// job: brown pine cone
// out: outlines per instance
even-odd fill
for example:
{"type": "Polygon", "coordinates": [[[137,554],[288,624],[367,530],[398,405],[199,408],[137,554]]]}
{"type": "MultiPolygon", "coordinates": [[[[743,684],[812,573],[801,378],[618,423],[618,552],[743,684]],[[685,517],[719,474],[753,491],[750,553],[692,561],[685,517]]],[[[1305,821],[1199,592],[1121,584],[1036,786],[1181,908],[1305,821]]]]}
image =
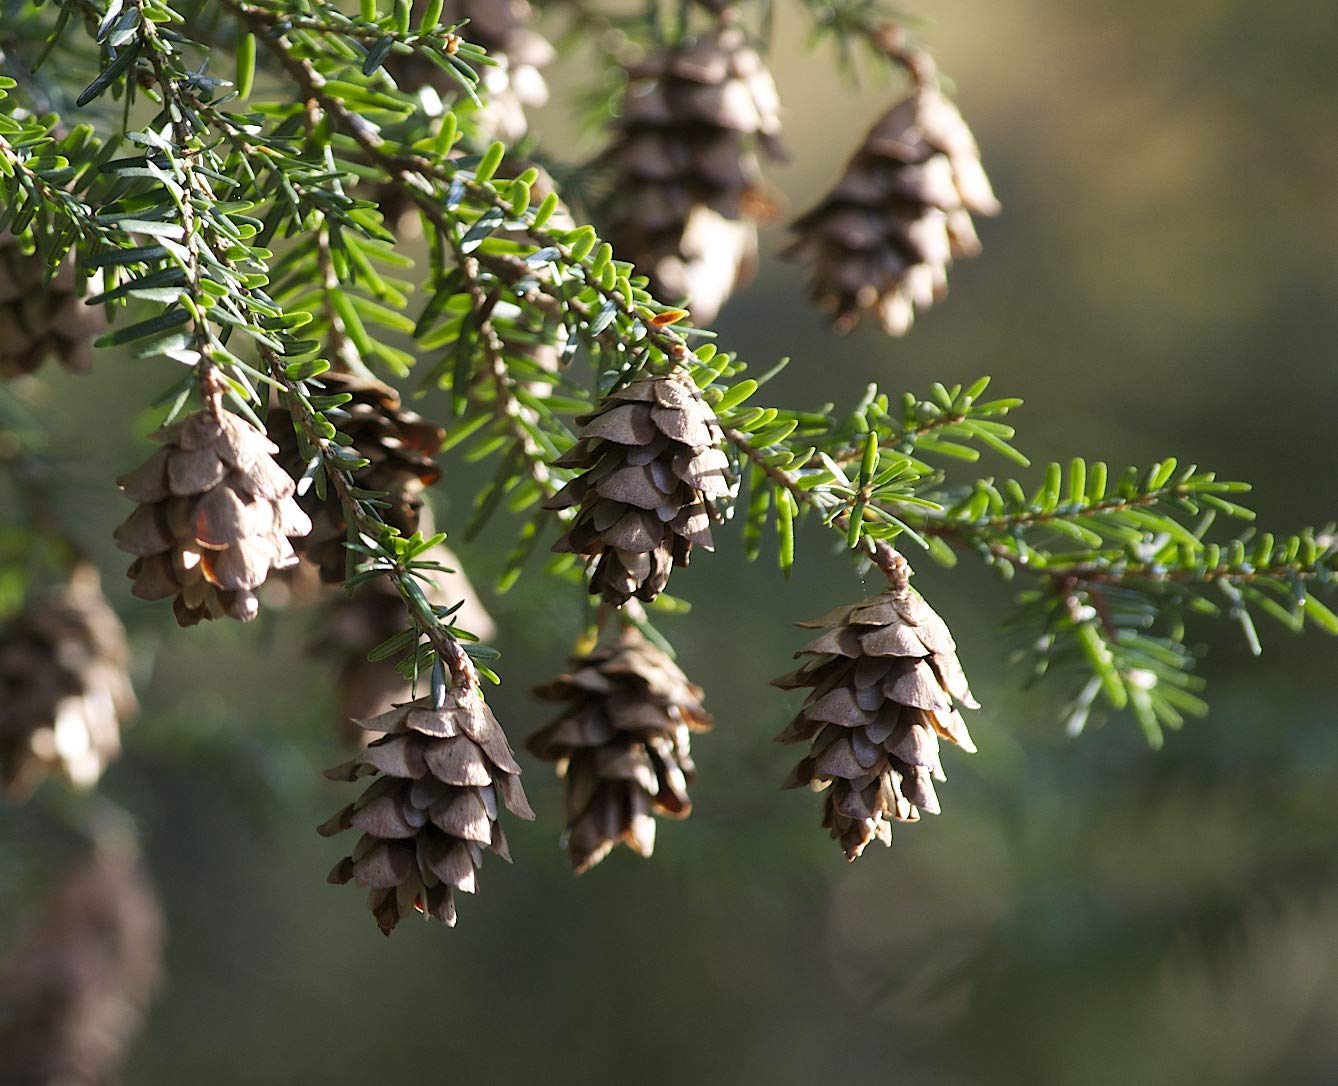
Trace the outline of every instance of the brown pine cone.
{"type": "Polygon", "coordinates": [[[58,882],[34,924],[28,928],[0,967],[0,1081],[9,1086],[109,1086],[120,1081],[120,1070],[149,1003],[161,982],[164,921],[152,887],[138,861],[104,846],[79,861],[58,882]]]}
{"type": "Polygon", "coordinates": [[[726,27],[655,55],[628,70],[628,84],[613,144],[604,156],[614,172],[608,208],[609,238],[617,254],[650,278],[652,292],[666,302],[685,302],[697,324],[710,324],[732,292],[753,277],[757,257],[757,222],[770,212],[772,202],[763,183],[756,148],[761,143],[773,157],[779,156],[779,99],[770,73],[737,27],[726,27]]]}
{"type": "MultiPolygon", "coordinates": [[[[353,474],[360,488],[383,492],[389,507],[379,509],[381,517],[406,537],[418,530],[425,488],[440,479],[440,470],[433,460],[445,438],[444,429],[403,408],[398,391],[377,380],[328,371],[319,378],[323,394],[351,393],[353,399],[329,415],[341,431],[353,439],[348,449],[370,463],[353,474]]],[[[301,554],[319,566],[322,579],[329,583],[343,583],[348,565],[347,527],[341,502],[331,487],[322,501],[312,489],[297,500],[313,523],[309,534],[296,546],[301,554]]],[[[306,471],[289,413],[281,408],[271,411],[267,431],[278,447],[278,461],[295,477],[306,471]]]]}
{"type": "Polygon", "coordinates": [[[77,280],[74,254],[67,255],[53,279],[47,281],[45,264],[36,254],[25,252],[19,239],[6,232],[0,234],[0,378],[6,379],[36,371],[47,357],[55,357],[65,369],[82,374],[90,369],[92,342],[106,327],[101,309],[86,306],[77,291],[77,280]]]}
{"type": "Polygon", "coordinates": [[[690,732],[710,730],[712,719],[702,706],[702,690],[690,682],[676,664],[634,627],[627,626],[613,642],[572,660],[571,672],[533,691],[539,698],[566,703],[558,719],[529,737],[526,746],[537,758],[556,763],[558,775],[565,780],[566,829],[562,843],[577,874],[598,864],[620,840],[645,858],[653,853],[656,826],[654,814],[683,819],[692,811],[687,789],[696,779],[690,752],[690,732]]]}
{"type": "Polygon", "coordinates": [[[295,481],[272,459],[278,448],[245,420],[213,405],[155,433],[151,439],[164,446],[143,465],[118,481],[126,496],[140,505],[114,533],[119,547],[137,556],[129,570],[135,596],[150,601],[174,596],[173,611],[182,627],[225,616],[247,622],[259,613],[255,592],[273,569],[283,569],[298,562],[290,538],[305,536],[313,525],[294,499],[295,481]]]}
{"type": "Polygon", "coordinates": [[[827,790],[823,823],[853,861],[874,838],[891,845],[891,821],[917,821],[921,810],[936,814],[940,809],[932,782],[945,780],[939,757],[940,736],[972,753],[976,748],[954,703],[977,709],[956,654],[954,640],[942,619],[909,587],[892,588],[860,603],[840,608],[804,627],[831,628],[794,655],[812,657],[804,666],[772,682],[781,689],[814,688],[797,715],[776,740],[782,743],[809,743],[809,749],[784,786],[827,790]]]}
{"type": "Polygon", "coordinates": [[[640,378],[608,394],[595,411],[579,418],[579,441],[555,465],[583,471],[543,505],[548,509],[562,509],[579,505],[578,514],[553,547],[555,552],[587,555],[595,561],[589,591],[618,607],[633,597],[652,602],[666,586],[673,566],[687,566],[693,544],[713,549],[710,521],[719,518],[712,499],[730,496],[733,484],[726,455],[720,448],[722,433],[715,416],[686,372],[678,369],[670,374],[640,378]]]}
{"type": "Polygon", "coordinates": [[[455,890],[473,894],[485,846],[509,862],[509,847],[499,819],[499,801],[520,819],[534,819],[520,781],[520,770],[504,733],[474,683],[450,689],[440,710],[427,696],[359,724],[371,731],[387,733],[369,744],[354,759],[328,772],[330,779],[353,781],[368,775],[376,777],[359,798],[319,828],[327,837],[355,827],[363,833],[355,847],[331,872],[330,882],[341,885],[353,880],[370,891],[368,905],[383,933],[389,935],[404,916],[414,909],[453,927],[456,921],[455,890]]]}
{"type": "Polygon", "coordinates": [[[0,634],[0,783],[11,796],[26,796],[48,773],[59,772],[76,787],[91,787],[120,751],[120,729],[139,708],[127,672],[129,653],[123,626],[101,593],[98,575],[90,566],[77,567],[68,584],[30,602],[0,634]]]}
{"type": "Polygon", "coordinates": [[[876,316],[888,334],[899,336],[910,330],[916,308],[925,309],[947,295],[947,271],[954,258],[977,255],[980,246],[971,215],[996,215],[1000,207],[984,171],[975,139],[955,105],[932,86],[922,86],[880,119],[869,132],[834,190],[792,225],[797,236],[786,253],[810,265],[810,294],[842,333],[854,328],[866,312],[876,316]]]}

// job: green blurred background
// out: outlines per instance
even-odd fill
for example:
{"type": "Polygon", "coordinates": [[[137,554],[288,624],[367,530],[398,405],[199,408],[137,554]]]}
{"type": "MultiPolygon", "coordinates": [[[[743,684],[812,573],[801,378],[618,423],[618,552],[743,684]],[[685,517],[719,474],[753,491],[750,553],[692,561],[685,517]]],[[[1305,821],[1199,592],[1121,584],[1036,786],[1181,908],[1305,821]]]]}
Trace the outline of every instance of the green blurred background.
{"type": "MultiPolygon", "coordinates": [[[[455,931],[409,922],[383,940],[355,892],[323,885],[343,846],[317,838],[313,826],[349,797],[316,772],[339,759],[327,673],[305,657],[312,617],[289,612],[242,629],[222,622],[168,637],[168,609],[130,600],[108,533],[126,511],[110,480],[145,456],[145,443],[118,422],[167,382],[161,365],[105,360],[90,379],[54,378],[42,413],[55,429],[57,451],[85,465],[64,503],[71,529],[98,551],[114,599],[133,630],[144,712],[105,788],[137,816],[170,919],[169,980],[126,1076],[133,1086],[468,1081],[510,1083],[917,1083],[1330,1083],[1338,1081],[1338,695],[1333,642],[1268,629],[1260,662],[1234,630],[1202,628],[1213,712],[1151,753],[1134,723],[1118,719],[1071,741],[1057,723],[1058,690],[1022,691],[998,631],[1011,590],[972,565],[947,574],[922,561],[918,584],[952,625],[983,708],[970,722],[981,753],[950,752],[943,815],[897,831],[896,845],[848,866],[818,826],[818,800],[777,790],[792,754],[770,744],[791,699],[766,687],[801,639],[789,625],[872,589],[810,524],[794,581],[738,557],[737,530],[674,582],[695,613],[663,623],[689,675],[706,687],[718,728],[697,741],[697,808],[688,823],[663,825],[653,862],[620,852],[577,881],[558,850],[559,789],[548,768],[523,758],[539,822],[511,827],[516,865],[489,864],[455,931]]],[[[1338,5],[1315,2],[940,0],[924,28],[979,139],[1006,214],[981,226],[986,254],[953,270],[951,297],[898,342],[869,331],[835,342],[804,302],[801,270],[773,259],[718,323],[723,342],[759,367],[793,354],[771,398],[797,406],[828,398],[848,403],[873,379],[895,392],[992,374],[995,393],[1023,396],[1019,443],[1036,460],[1081,454],[1118,463],[1175,455],[1254,482],[1261,519],[1283,531],[1338,513],[1335,422],[1338,267],[1338,5]]],[[[771,175],[795,211],[814,200],[896,89],[830,77],[828,53],[808,54],[789,18],[774,57],[794,160],[771,175]]],[[[545,718],[525,689],[561,668],[580,619],[574,595],[534,574],[501,599],[485,589],[512,528],[500,521],[463,555],[499,621],[505,683],[493,703],[516,742],[545,718]]],[[[568,56],[550,80],[558,92],[536,127],[552,148],[564,142],[584,60],[568,56]]],[[[458,523],[472,483],[458,469],[439,496],[439,522],[458,523]]],[[[5,836],[41,840],[39,815],[10,818],[5,836]]]]}

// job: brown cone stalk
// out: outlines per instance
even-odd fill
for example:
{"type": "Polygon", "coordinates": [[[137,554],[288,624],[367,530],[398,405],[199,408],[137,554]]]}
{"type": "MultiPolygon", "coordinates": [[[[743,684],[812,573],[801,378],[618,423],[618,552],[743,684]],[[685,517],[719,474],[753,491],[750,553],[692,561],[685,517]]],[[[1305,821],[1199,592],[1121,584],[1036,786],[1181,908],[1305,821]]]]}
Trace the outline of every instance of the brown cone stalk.
{"type": "Polygon", "coordinates": [[[921,811],[937,814],[940,809],[933,782],[946,780],[940,762],[940,737],[974,753],[975,747],[955,704],[977,709],[956,654],[955,643],[944,621],[910,587],[895,587],[859,603],[842,607],[804,627],[829,629],[794,655],[809,658],[800,668],[774,681],[782,689],[813,688],[800,711],[776,740],[786,744],[807,743],[809,750],[784,785],[826,792],[823,823],[853,861],[873,839],[891,845],[891,821],[918,821],[921,811]]]}
{"type": "Polygon", "coordinates": [[[80,860],[61,879],[32,926],[26,930],[0,967],[0,1081],[10,1086],[109,1086],[122,1080],[119,1072],[161,978],[164,924],[156,896],[137,860],[103,848],[80,860]]]}
{"type": "Polygon", "coordinates": [[[355,882],[369,891],[368,905],[383,933],[389,935],[401,919],[415,909],[452,927],[456,921],[455,892],[474,893],[485,849],[490,849],[509,862],[509,847],[499,819],[500,805],[526,821],[534,818],[520,782],[520,770],[503,731],[479,691],[475,679],[448,689],[440,709],[427,696],[360,723],[367,730],[384,733],[349,762],[328,772],[331,779],[351,781],[374,778],[360,797],[319,828],[326,837],[353,828],[362,832],[354,850],[331,871],[331,883],[355,882]]]}
{"type": "Polygon", "coordinates": [[[756,148],[760,144],[774,157],[779,156],[779,102],[775,85],[759,54],[747,45],[740,29],[730,26],[660,52],[628,70],[628,82],[614,142],[605,157],[614,174],[609,206],[609,238],[620,258],[632,261],[651,280],[652,292],[666,302],[686,302],[696,323],[711,323],[734,289],[753,277],[757,256],[757,221],[770,213],[772,202],[763,183],[756,148]]]}
{"type": "MultiPolygon", "coordinates": [[[[318,379],[326,395],[349,393],[353,398],[339,409],[346,417],[331,416],[341,431],[353,439],[349,450],[370,463],[354,473],[358,487],[383,493],[388,506],[379,510],[381,517],[406,537],[418,531],[425,489],[440,477],[440,470],[433,460],[445,439],[444,429],[403,408],[399,394],[393,388],[376,380],[328,371],[318,379]]],[[[295,547],[319,567],[322,579],[331,584],[344,581],[350,552],[345,545],[348,533],[342,505],[333,488],[329,488],[323,501],[312,489],[298,500],[313,523],[309,534],[295,547]]],[[[279,448],[278,459],[291,475],[300,475],[305,469],[289,413],[281,409],[270,412],[269,435],[279,448]]]]}
{"type": "Polygon", "coordinates": [[[173,597],[174,615],[182,627],[222,617],[248,622],[259,613],[256,592],[272,570],[290,567],[298,560],[290,539],[307,535],[312,523],[294,499],[295,481],[272,459],[278,448],[246,421],[215,404],[155,433],[151,438],[162,446],[146,463],[119,481],[124,493],[139,506],[114,534],[119,546],[137,557],[129,569],[134,595],[146,601],[173,597]]]}
{"type": "Polygon", "coordinates": [[[555,464],[583,471],[545,504],[546,509],[580,508],[575,518],[553,548],[557,552],[587,555],[594,561],[589,591],[618,607],[634,596],[649,603],[665,588],[674,565],[687,566],[693,545],[713,549],[710,521],[719,518],[712,500],[730,495],[732,484],[727,457],[720,448],[722,433],[715,416],[686,372],[679,369],[667,375],[640,378],[607,395],[595,412],[578,418],[580,440],[555,464]]]}
{"type": "Polygon", "coordinates": [[[0,234],[0,379],[35,372],[47,358],[54,357],[65,369],[82,374],[90,368],[92,341],[102,332],[105,324],[101,309],[86,306],[78,292],[74,254],[67,255],[56,274],[48,283],[45,264],[38,255],[25,252],[19,239],[7,232],[0,234]]]}
{"type": "Polygon", "coordinates": [[[947,294],[947,272],[954,258],[976,255],[981,249],[971,215],[996,215],[1000,208],[983,169],[975,139],[955,105],[933,85],[922,85],[875,123],[836,186],[819,204],[792,224],[797,235],[787,253],[810,266],[810,294],[842,333],[853,329],[866,313],[876,317],[888,334],[899,336],[909,331],[916,310],[928,308],[947,294]]]}
{"type": "Polygon", "coordinates": [[[687,790],[696,777],[690,754],[690,732],[710,730],[712,719],[702,706],[702,690],[690,682],[674,662],[635,628],[628,626],[610,643],[572,661],[571,671],[533,692],[543,699],[565,703],[559,718],[530,737],[526,747],[538,758],[554,763],[565,784],[566,829],[562,841],[577,874],[595,866],[621,841],[645,858],[653,854],[657,814],[682,819],[692,810],[687,790]]]}
{"type": "Polygon", "coordinates": [[[129,652],[123,627],[101,593],[98,576],[90,566],[77,567],[69,583],[30,602],[0,634],[0,784],[10,796],[25,796],[48,774],[58,772],[77,787],[91,787],[120,750],[120,728],[138,709],[127,671],[129,652]]]}

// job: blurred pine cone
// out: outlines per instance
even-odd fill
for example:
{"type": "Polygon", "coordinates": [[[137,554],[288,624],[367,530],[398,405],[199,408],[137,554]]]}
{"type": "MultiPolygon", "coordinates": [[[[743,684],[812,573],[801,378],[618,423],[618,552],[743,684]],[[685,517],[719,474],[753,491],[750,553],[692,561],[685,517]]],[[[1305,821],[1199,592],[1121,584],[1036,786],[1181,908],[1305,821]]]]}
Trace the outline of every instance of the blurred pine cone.
{"type": "Polygon", "coordinates": [[[770,73],[737,27],[726,27],[663,51],[628,69],[628,82],[613,144],[604,156],[614,172],[608,206],[609,238],[617,254],[650,278],[652,292],[664,302],[685,302],[697,324],[711,323],[732,292],[754,275],[757,255],[757,221],[770,213],[772,203],[763,184],[756,148],[760,143],[773,158],[779,156],[779,99],[770,73]]]}
{"type": "MultiPolygon", "coordinates": [[[[355,739],[368,735],[354,722],[389,712],[395,704],[413,699],[413,684],[398,672],[395,659],[368,660],[368,653],[387,639],[407,628],[408,620],[403,599],[388,577],[379,577],[358,587],[351,596],[337,592],[324,610],[321,635],[312,651],[335,664],[341,726],[355,739]]],[[[430,603],[439,607],[462,603],[450,621],[485,641],[492,639],[496,626],[454,554],[443,544],[420,557],[453,569],[453,573],[434,573],[432,585],[420,583],[430,603]]],[[[431,532],[430,522],[423,529],[431,532]]]]}
{"type": "Polygon", "coordinates": [[[404,916],[414,909],[454,927],[456,919],[455,890],[473,894],[485,846],[510,862],[508,842],[498,819],[499,801],[520,819],[534,818],[520,782],[520,770],[504,733],[477,688],[474,684],[448,690],[442,708],[434,709],[428,696],[361,723],[368,731],[385,732],[350,761],[328,772],[330,779],[353,781],[369,775],[376,777],[359,798],[319,828],[327,837],[355,827],[363,833],[355,847],[331,872],[330,881],[338,885],[353,881],[369,890],[369,907],[384,934],[389,935],[404,916]]]}
{"type": "Polygon", "coordinates": [[[114,1086],[147,1007],[161,981],[164,923],[153,889],[138,861],[103,847],[79,861],[59,880],[36,920],[0,966],[0,1082],[8,1086],[114,1086]]]}
{"type": "Polygon", "coordinates": [[[137,557],[129,569],[135,596],[149,601],[174,596],[173,611],[180,626],[225,616],[246,622],[259,613],[255,592],[273,569],[282,569],[298,562],[290,538],[305,536],[313,525],[294,499],[295,482],[271,457],[279,449],[249,423],[215,405],[156,432],[151,438],[163,446],[146,463],[119,481],[125,495],[140,505],[114,533],[119,546],[137,557]]]}
{"type": "Polygon", "coordinates": [[[776,741],[809,744],[809,751],[787,780],[785,787],[809,786],[815,791],[827,790],[823,823],[853,861],[874,838],[891,845],[891,821],[917,821],[921,810],[936,814],[940,811],[932,781],[945,781],[939,757],[939,736],[972,753],[976,749],[954,702],[977,709],[956,654],[954,640],[942,619],[910,587],[899,587],[834,611],[804,627],[829,629],[794,655],[813,659],[772,683],[783,689],[814,688],[799,712],[776,741]]]}
{"type": "Polygon", "coordinates": [[[712,719],[702,706],[702,689],[690,683],[674,662],[634,627],[627,626],[614,641],[572,661],[571,672],[533,691],[540,698],[566,703],[557,720],[530,736],[526,746],[537,758],[556,763],[558,775],[565,780],[566,830],[562,839],[576,873],[582,873],[601,861],[620,840],[645,858],[652,854],[655,840],[655,814],[683,819],[692,810],[687,788],[696,778],[690,754],[690,732],[710,730],[712,719]]]}
{"type": "MultiPolygon", "coordinates": [[[[548,87],[540,70],[556,60],[556,53],[550,42],[530,26],[535,17],[527,0],[445,0],[440,26],[448,26],[464,18],[470,21],[458,32],[469,42],[485,49],[495,65],[479,65],[481,109],[469,115],[485,139],[512,144],[524,137],[528,130],[527,109],[541,107],[548,101],[548,87]]],[[[416,94],[424,85],[451,99],[458,93],[458,84],[432,61],[418,54],[391,54],[385,65],[401,90],[416,94]]],[[[420,0],[414,8],[424,7],[420,0]]]]}
{"type": "MultiPolygon", "coordinates": [[[[318,378],[325,395],[348,393],[354,398],[328,415],[342,432],[353,439],[348,449],[371,463],[354,473],[359,487],[382,492],[390,507],[379,509],[381,517],[406,537],[418,530],[425,488],[438,480],[441,471],[433,460],[445,439],[444,429],[403,408],[398,391],[377,380],[329,371],[318,378]]],[[[322,579],[331,584],[344,581],[350,551],[344,546],[348,534],[342,506],[332,487],[323,501],[312,489],[297,500],[313,522],[309,535],[296,545],[300,553],[319,566],[322,579]]],[[[306,471],[289,412],[281,408],[270,411],[268,434],[278,447],[278,461],[295,477],[306,471]]]]}
{"type": "Polygon", "coordinates": [[[1000,207],[983,169],[975,139],[955,105],[932,86],[922,86],[874,124],[834,190],[792,225],[797,236],[786,253],[810,265],[810,293],[816,303],[832,317],[836,329],[844,333],[854,328],[866,312],[875,316],[890,335],[901,336],[910,329],[915,312],[943,299],[947,292],[947,271],[954,258],[977,255],[980,246],[971,215],[996,215],[1000,207]]]}
{"type": "Polygon", "coordinates": [[[48,283],[45,264],[37,254],[25,252],[20,240],[7,232],[0,233],[0,378],[6,379],[36,371],[47,357],[55,357],[65,369],[82,374],[90,369],[92,342],[106,327],[101,308],[86,306],[77,291],[75,257],[68,253],[54,277],[48,283]]]}
{"type": "Polygon", "coordinates": [[[595,560],[589,591],[618,607],[634,596],[649,603],[665,588],[674,565],[687,566],[693,544],[713,549],[710,520],[719,519],[712,500],[729,496],[733,484],[718,422],[689,375],[681,369],[666,375],[639,378],[607,395],[594,412],[577,418],[580,440],[554,464],[583,472],[543,504],[551,510],[580,506],[577,516],[553,547],[553,551],[586,555],[595,560]]]}
{"type": "Polygon", "coordinates": [[[0,632],[0,782],[11,796],[26,796],[48,773],[59,772],[75,786],[91,787],[120,750],[120,729],[138,709],[128,673],[129,652],[123,626],[102,595],[98,576],[91,566],[79,566],[67,584],[33,600],[0,632]]]}

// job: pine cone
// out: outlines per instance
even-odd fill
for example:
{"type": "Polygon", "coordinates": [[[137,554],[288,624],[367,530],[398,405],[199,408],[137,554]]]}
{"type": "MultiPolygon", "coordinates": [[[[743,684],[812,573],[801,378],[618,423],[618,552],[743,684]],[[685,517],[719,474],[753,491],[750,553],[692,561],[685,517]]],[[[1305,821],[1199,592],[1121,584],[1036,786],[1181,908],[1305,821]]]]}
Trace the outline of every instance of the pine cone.
{"type": "Polygon", "coordinates": [[[0,1081],[9,1086],[110,1086],[120,1080],[119,1072],[148,1005],[161,980],[164,927],[161,911],[145,874],[135,859],[100,850],[78,862],[58,883],[35,924],[28,929],[0,967],[0,1081]]]}
{"type": "Polygon", "coordinates": [[[129,652],[123,627],[101,593],[97,573],[87,566],[77,568],[68,584],[32,602],[10,622],[0,638],[0,782],[11,795],[26,795],[49,773],[59,771],[75,786],[91,787],[120,750],[120,728],[139,708],[127,672],[129,652]]]}
{"type": "Polygon", "coordinates": [[[85,306],[78,292],[74,254],[68,254],[54,277],[48,283],[45,265],[38,255],[25,252],[19,239],[6,232],[0,234],[0,378],[6,379],[36,371],[47,357],[54,356],[66,370],[83,374],[90,368],[92,342],[103,330],[105,324],[101,309],[85,306]]]}
{"type": "MultiPolygon", "coordinates": [[[[319,378],[324,394],[350,393],[354,398],[337,410],[346,416],[331,415],[342,432],[352,438],[351,451],[371,462],[355,474],[359,487],[384,492],[390,507],[379,509],[381,517],[406,537],[419,529],[424,488],[439,480],[440,470],[433,460],[445,439],[444,429],[403,408],[398,391],[378,381],[329,371],[319,378]]],[[[347,528],[341,503],[333,488],[328,488],[324,501],[312,490],[297,500],[313,522],[309,535],[297,545],[299,552],[319,566],[322,578],[329,583],[343,583],[348,563],[347,528]]],[[[267,431],[278,447],[278,460],[293,476],[300,476],[306,468],[297,443],[290,414],[284,409],[271,411],[267,431]]]]}
{"type": "Polygon", "coordinates": [[[831,316],[838,332],[851,331],[866,312],[874,314],[888,334],[899,336],[910,330],[916,308],[925,309],[947,295],[947,271],[954,257],[975,256],[980,248],[971,215],[996,215],[1000,208],[982,166],[976,141],[956,107],[936,89],[923,86],[881,118],[870,131],[834,190],[792,225],[798,236],[786,253],[811,265],[810,295],[831,316]]]}
{"type": "Polygon", "coordinates": [[[755,148],[760,142],[774,158],[779,156],[779,102],[775,85],[759,54],[747,46],[739,28],[728,27],[659,53],[627,71],[629,80],[614,143],[604,156],[615,174],[608,207],[609,237],[617,254],[650,278],[653,292],[664,301],[686,300],[696,323],[712,322],[731,293],[754,275],[757,255],[757,221],[769,212],[771,201],[764,187],[755,148]]]}
{"type": "MultiPolygon", "coordinates": [[[[548,101],[548,87],[540,70],[556,60],[556,53],[550,42],[530,26],[535,16],[527,0],[446,0],[439,25],[448,26],[464,18],[470,21],[458,32],[469,42],[485,49],[495,64],[478,66],[483,107],[470,115],[485,138],[511,144],[523,138],[528,130],[527,109],[541,107],[548,101]]],[[[400,89],[413,93],[425,85],[450,100],[458,94],[458,85],[432,61],[416,53],[408,55],[392,54],[386,64],[400,89]]]]}
{"type": "Polygon", "coordinates": [[[143,465],[119,481],[126,496],[140,505],[114,533],[119,546],[136,557],[129,570],[135,596],[149,601],[174,596],[173,611],[182,627],[225,616],[247,622],[259,613],[255,592],[273,569],[283,569],[298,562],[289,538],[305,536],[313,527],[294,499],[295,483],[271,457],[279,449],[245,420],[215,407],[198,412],[151,435],[163,447],[143,465]]]}
{"type": "Polygon", "coordinates": [[[814,659],[772,683],[782,689],[813,688],[802,709],[776,740],[783,743],[808,743],[811,747],[787,781],[785,787],[809,786],[815,791],[827,790],[823,823],[853,861],[873,838],[891,845],[891,821],[917,821],[920,811],[940,812],[932,781],[945,781],[939,758],[939,736],[972,753],[976,749],[954,702],[977,709],[956,654],[955,643],[945,623],[918,594],[906,587],[891,589],[855,605],[841,607],[804,627],[830,629],[795,654],[814,659]]]}
{"type": "Polygon", "coordinates": [[[533,692],[542,699],[567,703],[556,721],[530,736],[526,746],[537,758],[556,763],[558,775],[565,780],[566,828],[562,841],[577,874],[599,863],[620,840],[645,858],[654,852],[656,814],[683,819],[692,809],[686,788],[695,781],[695,768],[690,755],[690,732],[710,730],[712,719],[702,706],[702,690],[689,682],[677,664],[633,627],[625,627],[615,642],[572,660],[572,671],[533,692]]]}
{"type": "Polygon", "coordinates": [[[679,369],[668,375],[641,378],[607,395],[595,412],[579,417],[580,439],[555,465],[584,470],[544,505],[551,510],[580,506],[577,516],[553,547],[553,551],[586,555],[595,560],[589,591],[620,607],[634,596],[649,603],[665,588],[674,565],[687,566],[694,543],[713,550],[710,521],[719,517],[711,499],[729,496],[732,486],[727,457],[719,447],[723,436],[715,416],[686,372],[679,369]]]}
{"type": "Polygon", "coordinates": [[[353,781],[365,776],[377,776],[359,799],[319,828],[326,837],[354,827],[363,833],[352,853],[333,868],[329,880],[337,885],[353,881],[370,890],[369,907],[384,934],[389,935],[401,918],[413,908],[453,927],[456,921],[455,890],[473,893],[486,846],[510,862],[508,842],[498,819],[498,799],[518,818],[534,819],[519,779],[520,771],[504,733],[475,685],[448,690],[443,707],[435,710],[428,696],[361,723],[368,731],[385,732],[350,761],[328,772],[330,779],[353,781]]]}
{"type": "MultiPolygon", "coordinates": [[[[414,696],[413,684],[400,674],[393,659],[368,660],[368,653],[382,642],[407,628],[407,620],[403,599],[387,577],[379,577],[359,587],[351,597],[340,592],[325,609],[321,636],[313,647],[314,653],[335,663],[341,724],[380,715],[414,696]]],[[[424,593],[433,605],[448,605],[464,601],[450,621],[486,641],[495,634],[495,624],[453,553],[443,545],[421,557],[457,571],[433,574],[433,585],[423,585],[424,593]]],[[[363,737],[367,734],[353,724],[353,730],[363,737]]]]}

